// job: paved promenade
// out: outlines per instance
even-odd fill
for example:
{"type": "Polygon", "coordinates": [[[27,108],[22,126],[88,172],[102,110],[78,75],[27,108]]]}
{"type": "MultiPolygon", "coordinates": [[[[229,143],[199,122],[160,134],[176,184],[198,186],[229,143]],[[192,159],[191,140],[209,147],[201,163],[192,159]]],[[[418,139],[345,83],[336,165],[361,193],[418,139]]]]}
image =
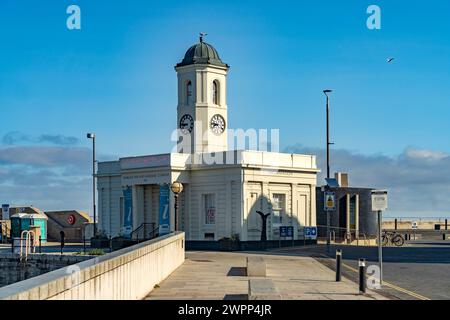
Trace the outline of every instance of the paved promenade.
{"type": "Polygon", "coordinates": [[[346,279],[339,283],[334,282],[335,273],[311,257],[280,256],[276,255],[249,253],[201,252],[186,252],[186,262],[173,273],[147,296],[147,300],[166,299],[223,300],[221,299],[243,300],[247,299],[249,277],[245,276],[246,257],[250,255],[262,256],[267,262],[267,278],[272,279],[283,300],[370,300],[387,299],[371,290],[366,296],[358,295],[358,285],[346,279]]]}

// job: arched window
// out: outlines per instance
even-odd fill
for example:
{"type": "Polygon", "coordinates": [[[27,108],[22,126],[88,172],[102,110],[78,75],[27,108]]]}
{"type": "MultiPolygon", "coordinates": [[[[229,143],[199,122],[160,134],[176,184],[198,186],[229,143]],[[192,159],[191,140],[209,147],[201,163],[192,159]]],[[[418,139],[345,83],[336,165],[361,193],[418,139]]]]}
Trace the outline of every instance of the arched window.
{"type": "Polygon", "coordinates": [[[190,81],[189,80],[186,86],[186,101],[189,106],[192,102],[192,82],[190,81]]]}
{"type": "Polygon", "coordinates": [[[219,83],[216,79],[214,82],[213,80],[212,95],[212,99],[214,104],[219,105],[219,92],[220,86],[219,88],[219,83]]]}

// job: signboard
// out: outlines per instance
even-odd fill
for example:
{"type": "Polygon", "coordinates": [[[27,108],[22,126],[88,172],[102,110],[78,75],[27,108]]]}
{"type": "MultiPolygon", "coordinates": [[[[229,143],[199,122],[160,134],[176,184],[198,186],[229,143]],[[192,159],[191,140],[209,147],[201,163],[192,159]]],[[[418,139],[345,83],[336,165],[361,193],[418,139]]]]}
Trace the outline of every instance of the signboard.
{"type": "Polygon", "coordinates": [[[388,207],[388,194],[386,190],[373,190],[372,193],[372,211],[383,211],[387,209],[388,207]]]}
{"type": "Polygon", "coordinates": [[[324,195],[324,210],[327,211],[335,211],[336,209],[336,196],[334,192],[325,192],[324,195]]]}
{"type": "Polygon", "coordinates": [[[3,204],[2,207],[2,220],[8,220],[10,219],[9,206],[10,208],[9,204],[3,204]]]}
{"type": "Polygon", "coordinates": [[[170,217],[169,202],[169,198],[170,192],[169,185],[162,185],[160,186],[159,209],[159,236],[164,235],[170,233],[170,217]]]}
{"type": "Polygon", "coordinates": [[[132,189],[131,187],[127,187],[127,188],[123,190],[124,204],[124,212],[123,219],[124,217],[123,226],[123,230],[124,236],[128,237],[131,236],[133,221],[132,195],[132,189]]]}
{"type": "Polygon", "coordinates": [[[67,221],[70,225],[74,225],[76,223],[76,219],[75,215],[71,214],[67,219],[67,221]]]}
{"type": "Polygon", "coordinates": [[[155,155],[139,157],[124,158],[120,159],[120,165],[123,170],[154,167],[169,166],[170,164],[170,154],[164,154],[162,155],[155,155]]]}
{"type": "Polygon", "coordinates": [[[284,238],[288,237],[293,238],[294,236],[294,227],[292,226],[280,226],[280,237],[284,237],[284,238]]]}
{"type": "Polygon", "coordinates": [[[412,229],[414,229],[414,230],[418,229],[418,222],[416,221],[415,220],[412,224],[412,229]]]}
{"type": "Polygon", "coordinates": [[[318,239],[317,238],[317,227],[305,227],[304,230],[305,239],[314,240],[318,239]]]}

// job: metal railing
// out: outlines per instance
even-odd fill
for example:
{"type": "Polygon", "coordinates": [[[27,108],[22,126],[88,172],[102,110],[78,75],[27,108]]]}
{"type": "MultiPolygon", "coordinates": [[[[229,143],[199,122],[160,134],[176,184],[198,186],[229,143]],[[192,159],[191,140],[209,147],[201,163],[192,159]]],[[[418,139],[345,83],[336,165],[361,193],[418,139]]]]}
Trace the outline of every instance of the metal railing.
{"type": "Polygon", "coordinates": [[[138,242],[142,240],[149,240],[154,238],[157,230],[159,229],[159,227],[155,227],[155,223],[143,223],[129,234],[131,239],[136,239],[138,242]],[[143,233],[141,239],[140,235],[141,231],[143,233]],[[147,229],[150,229],[150,232],[147,232],[147,229]]]}
{"type": "MultiPolygon", "coordinates": [[[[367,234],[362,232],[358,229],[349,229],[340,227],[330,226],[330,241],[333,243],[348,243],[350,244],[356,241],[356,245],[360,245],[360,241],[364,245],[369,245],[371,239],[376,239],[375,235],[372,237],[368,237],[367,234]]],[[[326,241],[327,237],[327,226],[322,225],[318,225],[318,239],[321,240],[326,241]]]]}

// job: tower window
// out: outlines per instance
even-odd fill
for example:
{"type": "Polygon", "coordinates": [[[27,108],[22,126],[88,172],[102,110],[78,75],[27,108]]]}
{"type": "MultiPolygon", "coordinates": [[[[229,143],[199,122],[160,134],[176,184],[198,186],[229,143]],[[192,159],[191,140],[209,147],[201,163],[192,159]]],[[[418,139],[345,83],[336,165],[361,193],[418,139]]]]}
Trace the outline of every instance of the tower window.
{"type": "Polygon", "coordinates": [[[205,220],[205,225],[214,225],[216,220],[216,212],[215,199],[215,195],[213,194],[204,194],[202,195],[203,199],[204,214],[205,220]]]}
{"type": "Polygon", "coordinates": [[[186,101],[188,105],[191,105],[192,103],[192,82],[190,81],[188,81],[186,88],[186,101]]]}
{"type": "Polygon", "coordinates": [[[219,83],[216,79],[214,82],[213,80],[212,95],[212,99],[214,104],[219,105],[219,83]]]}

